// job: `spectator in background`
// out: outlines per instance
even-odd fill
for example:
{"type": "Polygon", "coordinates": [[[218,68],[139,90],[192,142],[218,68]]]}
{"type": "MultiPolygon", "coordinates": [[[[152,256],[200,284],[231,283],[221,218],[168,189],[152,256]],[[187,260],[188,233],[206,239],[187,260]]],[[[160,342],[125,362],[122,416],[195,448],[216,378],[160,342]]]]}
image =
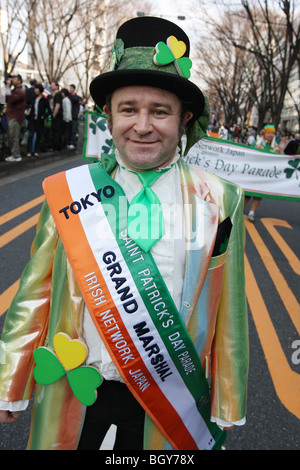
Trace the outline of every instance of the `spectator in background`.
{"type": "Polygon", "coordinates": [[[25,114],[27,118],[30,115],[31,111],[32,103],[34,99],[35,101],[35,92],[34,88],[37,83],[37,80],[33,79],[31,79],[30,82],[30,88],[26,88],[25,90],[26,96],[26,109],[25,114]]]}
{"type": "MultiPolygon", "coordinates": [[[[256,143],[255,148],[262,149],[267,152],[276,153],[281,153],[281,151],[275,140],[276,131],[274,125],[269,124],[264,126],[262,134],[262,139],[256,143]]],[[[253,197],[251,201],[250,210],[248,214],[248,220],[254,223],[255,219],[255,214],[260,204],[262,198],[258,197],[253,197]]],[[[247,196],[245,198],[245,205],[250,201],[251,197],[247,196]]]]}
{"type": "Polygon", "coordinates": [[[263,127],[262,138],[258,143],[257,141],[255,148],[262,149],[267,152],[280,153],[280,149],[278,144],[276,142],[276,131],[274,125],[269,124],[263,127]]]}
{"type": "Polygon", "coordinates": [[[54,107],[53,104],[53,98],[51,94],[47,94],[47,96],[45,96],[45,88],[44,91],[43,95],[46,99],[47,100],[50,113],[46,118],[44,122],[44,129],[41,141],[41,151],[44,152],[50,151],[52,143],[52,115],[54,107]]]}
{"type": "Polygon", "coordinates": [[[245,143],[249,146],[255,146],[256,140],[256,132],[254,128],[251,128],[250,132],[247,139],[247,143],[245,143]]]}
{"type": "Polygon", "coordinates": [[[53,80],[50,85],[51,93],[53,97],[53,103],[52,126],[52,148],[49,150],[57,151],[61,151],[62,145],[62,133],[63,117],[62,98],[58,83],[53,80]]]}
{"type": "Polygon", "coordinates": [[[26,131],[27,137],[27,146],[28,148],[29,132],[30,134],[29,127],[29,117],[31,113],[32,106],[32,102],[35,100],[35,96],[34,87],[37,83],[37,79],[31,79],[30,82],[30,87],[25,86],[26,102],[25,117],[25,121],[27,132],[26,131]]]}
{"type": "Polygon", "coordinates": [[[219,130],[219,134],[218,135],[219,139],[227,140],[228,138],[228,131],[226,127],[222,124],[219,130]]]}
{"type": "Polygon", "coordinates": [[[9,162],[20,162],[22,159],[20,149],[20,136],[21,126],[25,118],[26,98],[25,90],[22,85],[23,81],[21,75],[17,74],[18,75],[10,75],[11,83],[14,87],[12,91],[8,83],[6,90],[6,112],[8,123],[8,142],[12,155],[4,159],[9,162]]]}
{"type": "Polygon", "coordinates": [[[85,118],[85,111],[88,110],[88,106],[86,97],[82,97],[80,101],[79,110],[79,118],[80,120],[84,120],[85,118]]]}
{"type": "MultiPolygon", "coordinates": [[[[6,110],[5,99],[6,101],[5,89],[10,89],[11,85],[11,80],[9,79],[5,81],[4,82],[5,88],[1,90],[0,99],[0,129],[3,133],[7,134],[8,132],[8,123],[7,119],[6,110]]],[[[5,144],[7,140],[5,137],[2,141],[2,150],[5,146],[5,144]]]]}
{"type": "Polygon", "coordinates": [[[71,135],[72,125],[72,104],[70,99],[70,95],[67,89],[63,88],[61,91],[62,101],[63,114],[62,143],[62,148],[66,148],[70,146],[71,135]]]}
{"type": "Polygon", "coordinates": [[[72,104],[72,114],[71,135],[71,141],[69,145],[68,144],[68,148],[73,149],[76,147],[77,142],[78,126],[78,122],[80,111],[80,105],[81,97],[77,95],[75,91],[76,89],[75,85],[71,84],[69,88],[70,95],[70,99],[72,104]]]}
{"type": "Polygon", "coordinates": [[[237,124],[235,124],[235,128],[234,132],[235,142],[238,143],[240,139],[241,127],[237,124]]]}
{"type": "Polygon", "coordinates": [[[246,144],[247,138],[247,132],[246,128],[242,128],[241,130],[240,141],[242,144],[246,144]]]}
{"type": "Polygon", "coordinates": [[[286,144],[284,148],[284,154],[291,155],[300,155],[300,136],[298,132],[295,136],[293,134],[292,137],[286,144]]]}
{"type": "Polygon", "coordinates": [[[35,84],[34,89],[35,97],[32,102],[31,111],[29,117],[29,134],[27,148],[27,157],[32,157],[32,153],[35,157],[39,157],[40,145],[41,139],[44,129],[44,124],[45,120],[51,113],[50,105],[48,100],[43,96],[44,87],[40,84],[35,84]]]}

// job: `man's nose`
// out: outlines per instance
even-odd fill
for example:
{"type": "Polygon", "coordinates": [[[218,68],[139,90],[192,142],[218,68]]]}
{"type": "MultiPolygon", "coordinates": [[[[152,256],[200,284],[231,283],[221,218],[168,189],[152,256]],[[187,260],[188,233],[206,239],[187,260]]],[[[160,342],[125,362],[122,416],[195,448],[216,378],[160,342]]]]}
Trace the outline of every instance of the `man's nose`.
{"type": "Polygon", "coordinates": [[[135,131],[141,135],[147,134],[153,130],[152,122],[151,117],[147,112],[142,111],[142,112],[137,113],[134,127],[135,131]]]}

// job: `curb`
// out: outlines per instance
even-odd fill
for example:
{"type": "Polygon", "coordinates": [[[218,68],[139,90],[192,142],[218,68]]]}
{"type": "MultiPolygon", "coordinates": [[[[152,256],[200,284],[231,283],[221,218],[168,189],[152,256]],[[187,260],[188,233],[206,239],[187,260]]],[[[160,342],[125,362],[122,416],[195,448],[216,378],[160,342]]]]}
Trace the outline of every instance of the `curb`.
{"type": "Polygon", "coordinates": [[[81,149],[73,150],[65,150],[58,152],[49,152],[41,153],[39,157],[22,157],[22,161],[18,162],[12,162],[0,161],[0,179],[18,173],[43,166],[45,164],[46,164],[66,159],[73,157],[77,155],[79,156],[83,153],[81,149]]]}

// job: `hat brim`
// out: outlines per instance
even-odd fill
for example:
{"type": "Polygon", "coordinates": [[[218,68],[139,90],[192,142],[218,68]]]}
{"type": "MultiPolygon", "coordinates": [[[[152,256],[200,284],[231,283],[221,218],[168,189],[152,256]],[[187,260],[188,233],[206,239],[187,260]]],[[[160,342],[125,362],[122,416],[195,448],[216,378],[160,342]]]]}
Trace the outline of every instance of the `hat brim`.
{"type": "Polygon", "coordinates": [[[107,96],[117,89],[126,86],[147,86],[161,88],[173,93],[181,99],[193,113],[192,121],[198,119],[201,115],[204,109],[205,102],[204,97],[201,91],[196,85],[185,78],[178,75],[152,70],[144,70],[130,69],[128,70],[116,70],[112,72],[108,72],[100,75],[93,80],[90,85],[90,93],[96,104],[102,109],[106,102],[107,96]]]}

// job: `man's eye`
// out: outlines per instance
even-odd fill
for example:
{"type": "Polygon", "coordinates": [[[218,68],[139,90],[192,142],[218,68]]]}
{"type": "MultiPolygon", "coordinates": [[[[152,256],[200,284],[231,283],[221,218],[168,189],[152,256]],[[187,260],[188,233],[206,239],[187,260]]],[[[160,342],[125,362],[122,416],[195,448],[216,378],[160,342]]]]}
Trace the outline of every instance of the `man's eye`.
{"type": "Polygon", "coordinates": [[[133,108],[123,108],[122,111],[124,113],[129,114],[133,113],[134,109],[133,111],[133,108]]]}
{"type": "Polygon", "coordinates": [[[164,110],[158,109],[159,110],[154,110],[154,114],[156,114],[158,116],[163,116],[167,114],[164,110]]]}

